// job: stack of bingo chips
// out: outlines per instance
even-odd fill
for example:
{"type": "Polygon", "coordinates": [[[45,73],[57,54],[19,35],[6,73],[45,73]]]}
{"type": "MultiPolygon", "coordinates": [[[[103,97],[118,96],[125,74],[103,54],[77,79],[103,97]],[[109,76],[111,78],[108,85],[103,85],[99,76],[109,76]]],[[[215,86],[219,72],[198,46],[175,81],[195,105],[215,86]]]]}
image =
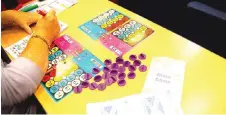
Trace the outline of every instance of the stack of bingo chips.
{"type": "Polygon", "coordinates": [[[143,66],[141,61],[146,59],[146,55],[142,53],[137,57],[136,55],[130,55],[129,60],[125,60],[121,57],[117,57],[115,62],[113,64],[112,60],[108,59],[107,58],[104,62],[105,66],[103,70],[103,74],[102,75],[98,74],[100,73],[100,70],[97,68],[93,68],[92,73],[95,74],[95,78],[94,76],[93,81],[91,84],[90,82],[92,78],[92,76],[90,73],[86,73],[84,79],[85,77],[85,81],[82,82],[80,86],[75,87],[74,92],[78,94],[79,93],[81,93],[83,88],[90,88],[88,89],[93,90],[97,89],[100,91],[101,91],[105,90],[107,86],[111,86],[112,84],[117,83],[119,87],[120,86],[125,86],[126,84],[126,79],[125,81],[126,76],[128,79],[133,79],[136,77],[136,73],[134,72],[138,69],[140,72],[144,72],[147,70],[147,66],[144,65],[143,66]],[[126,71],[127,68],[130,71],[127,73],[125,73],[126,71]],[[105,82],[101,83],[99,83],[103,80],[105,82]]]}

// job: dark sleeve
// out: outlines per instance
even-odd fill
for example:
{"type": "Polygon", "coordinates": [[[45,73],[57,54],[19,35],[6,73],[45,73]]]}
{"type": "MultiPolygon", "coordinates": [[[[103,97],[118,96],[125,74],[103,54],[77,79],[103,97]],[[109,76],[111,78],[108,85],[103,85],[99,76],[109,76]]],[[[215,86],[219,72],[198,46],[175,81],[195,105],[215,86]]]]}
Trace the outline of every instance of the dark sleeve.
{"type": "MultiPolygon", "coordinates": [[[[18,5],[18,1],[16,0],[1,0],[1,4],[3,5],[0,5],[5,7],[4,8],[4,10],[13,9],[18,5]]],[[[3,9],[2,10],[3,12],[3,9]]],[[[3,7],[2,7],[2,8],[3,8],[3,7]]]]}

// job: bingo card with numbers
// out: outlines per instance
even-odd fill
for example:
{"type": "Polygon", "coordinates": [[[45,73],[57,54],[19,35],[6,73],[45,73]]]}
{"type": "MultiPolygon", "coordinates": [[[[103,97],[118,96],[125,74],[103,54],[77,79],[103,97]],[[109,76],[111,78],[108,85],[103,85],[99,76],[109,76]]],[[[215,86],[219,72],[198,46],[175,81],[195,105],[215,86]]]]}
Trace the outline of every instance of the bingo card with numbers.
{"type": "Polygon", "coordinates": [[[140,42],[146,38],[154,32],[152,29],[138,22],[119,12],[113,9],[110,10],[85,23],[79,27],[82,31],[89,35],[93,40],[99,40],[104,47],[105,47],[119,56],[123,55],[140,42]]]}

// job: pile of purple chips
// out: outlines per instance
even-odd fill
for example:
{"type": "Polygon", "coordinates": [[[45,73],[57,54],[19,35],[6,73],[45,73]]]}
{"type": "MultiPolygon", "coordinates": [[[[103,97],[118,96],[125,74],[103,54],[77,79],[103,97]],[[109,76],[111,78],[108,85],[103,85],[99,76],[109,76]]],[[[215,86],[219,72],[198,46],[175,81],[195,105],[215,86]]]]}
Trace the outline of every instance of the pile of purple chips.
{"type": "Polygon", "coordinates": [[[101,91],[105,90],[107,86],[111,86],[112,84],[117,83],[119,87],[120,86],[125,86],[126,84],[126,77],[129,79],[135,79],[136,75],[136,70],[139,70],[140,72],[144,72],[147,70],[147,66],[143,65],[142,64],[142,60],[144,60],[146,59],[146,55],[142,53],[141,54],[137,56],[135,55],[131,55],[129,56],[129,60],[124,60],[123,57],[117,57],[114,63],[112,60],[108,59],[107,58],[104,62],[105,66],[103,69],[103,73],[102,75],[98,74],[100,73],[100,70],[97,68],[93,68],[92,73],[95,74],[95,77],[93,77],[94,82],[90,83],[89,82],[89,81],[92,77],[92,75],[88,73],[86,73],[84,77],[86,80],[87,81],[83,81],[80,86],[77,86],[74,90],[75,93],[81,93],[83,88],[90,88],[88,89],[93,90],[97,89],[100,91],[101,91]],[[128,73],[124,73],[126,72],[127,69],[128,71],[128,73]],[[100,82],[103,81],[105,82],[100,82]]]}

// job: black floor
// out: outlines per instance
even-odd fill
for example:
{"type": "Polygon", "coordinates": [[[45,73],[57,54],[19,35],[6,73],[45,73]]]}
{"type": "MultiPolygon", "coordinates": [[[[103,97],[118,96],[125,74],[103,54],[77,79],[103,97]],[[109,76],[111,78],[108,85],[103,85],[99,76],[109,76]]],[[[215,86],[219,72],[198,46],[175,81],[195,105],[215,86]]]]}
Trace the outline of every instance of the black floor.
{"type": "MultiPolygon", "coordinates": [[[[188,8],[187,5],[192,0],[119,0],[118,3],[122,6],[148,19],[174,32],[181,35],[186,38],[196,43],[217,54],[225,58],[226,58],[226,41],[226,27],[226,21],[204,13],[191,8],[188,8]]],[[[199,1],[212,7],[223,11],[226,12],[226,0],[217,1],[213,2],[204,0],[203,1],[199,1]]]]}

